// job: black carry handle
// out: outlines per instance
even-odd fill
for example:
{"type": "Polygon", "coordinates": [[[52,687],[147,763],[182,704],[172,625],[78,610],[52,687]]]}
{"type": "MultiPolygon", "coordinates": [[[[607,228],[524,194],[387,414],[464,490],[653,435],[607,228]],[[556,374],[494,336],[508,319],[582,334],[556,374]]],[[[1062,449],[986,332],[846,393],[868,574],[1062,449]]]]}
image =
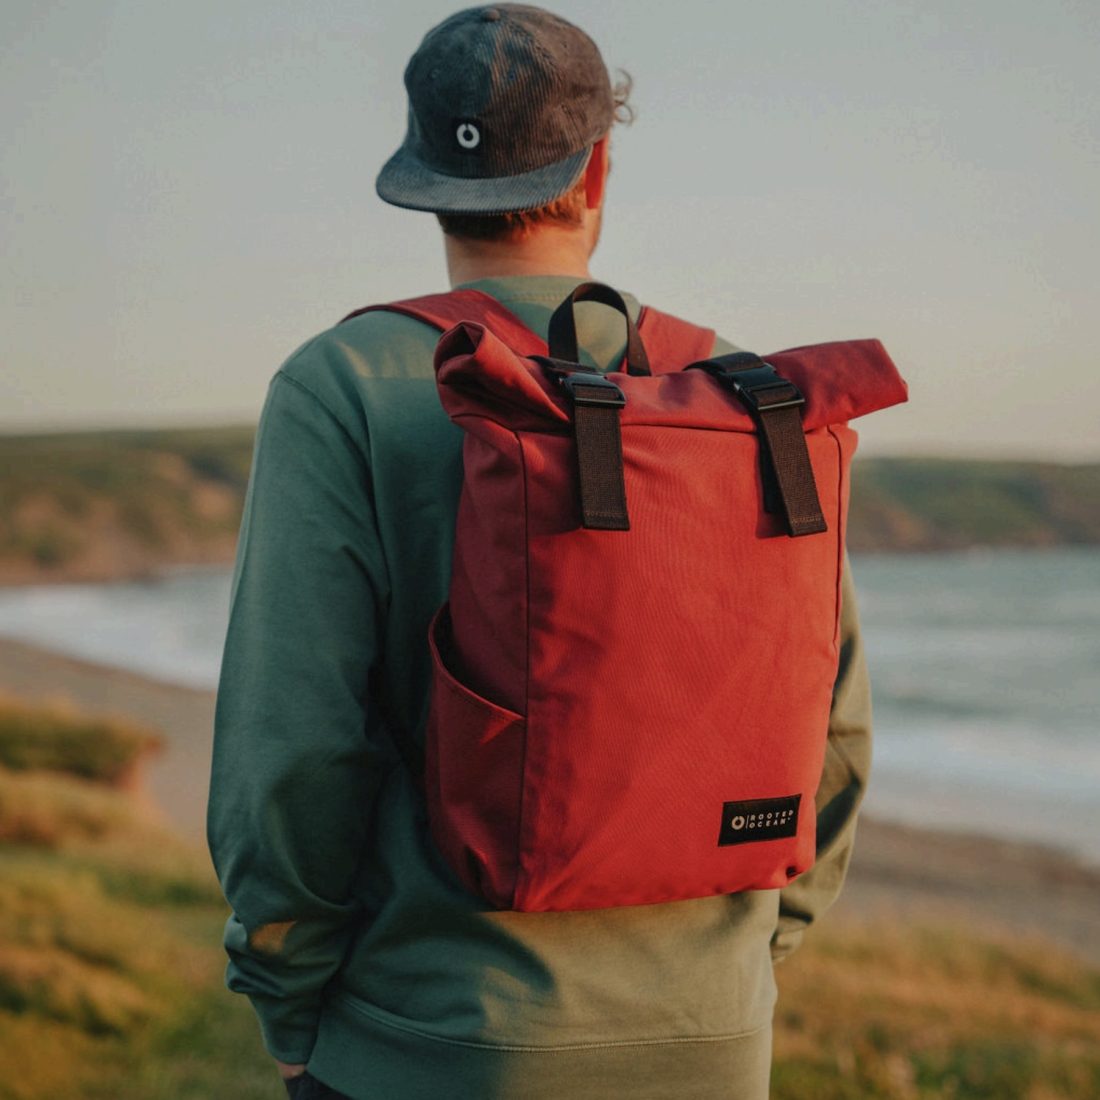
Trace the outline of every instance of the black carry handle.
{"type": "Polygon", "coordinates": [[[550,320],[548,334],[549,354],[551,358],[572,363],[580,362],[573,304],[584,301],[596,301],[618,310],[625,317],[627,332],[626,357],[628,374],[649,376],[651,372],[648,358],[636,326],[621,295],[611,287],[601,283],[587,282],[579,285],[555,310],[550,320]]]}

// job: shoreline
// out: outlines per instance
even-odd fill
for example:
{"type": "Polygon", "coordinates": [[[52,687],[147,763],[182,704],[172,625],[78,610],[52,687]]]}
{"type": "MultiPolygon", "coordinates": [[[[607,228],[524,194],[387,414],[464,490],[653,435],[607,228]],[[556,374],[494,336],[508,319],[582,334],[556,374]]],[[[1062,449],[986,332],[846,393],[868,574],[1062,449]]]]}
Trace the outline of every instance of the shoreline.
{"type": "Polygon", "coordinates": [[[190,558],[166,557],[158,560],[150,559],[138,565],[115,564],[53,569],[31,566],[21,563],[16,567],[0,561],[0,590],[50,586],[103,585],[152,582],[168,576],[190,573],[225,572],[232,570],[235,557],[235,539],[232,546],[201,561],[190,558]]]}
{"type": "MultiPolygon", "coordinates": [[[[1045,940],[1100,963],[1100,868],[1067,851],[1027,841],[901,824],[863,815],[860,820],[854,856],[845,889],[827,921],[852,925],[883,920],[972,925],[980,931],[1045,940]]],[[[190,840],[204,844],[206,803],[216,693],[64,655],[29,643],[0,637],[0,691],[25,702],[65,703],[83,711],[115,715],[155,727],[165,737],[164,751],[148,762],[146,789],[168,823],[190,840]]]]}
{"type": "MultiPolygon", "coordinates": [[[[14,564],[0,560],[0,590],[47,586],[103,585],[148,582],[178,574],[232,571],[235,557],[235,538],[231,545],[213,548],[206,558],[197,561],[193,552],[188,556],[168,556],[143,559],[139,564],[125,563],[116,557],[109,564],[101,562],[56,568],[37,566],[24,562],[14,564]]],[[[983,542],[961,543],[948,541],[935,545],[906,545],[882,541],[877,543],[852,541],[848,549],[855,558],[900,557],[968,557],[1007,553],[1079,552],[1100,553],[1100,542],[1089,541],[1025,542],[983,542]]]]}

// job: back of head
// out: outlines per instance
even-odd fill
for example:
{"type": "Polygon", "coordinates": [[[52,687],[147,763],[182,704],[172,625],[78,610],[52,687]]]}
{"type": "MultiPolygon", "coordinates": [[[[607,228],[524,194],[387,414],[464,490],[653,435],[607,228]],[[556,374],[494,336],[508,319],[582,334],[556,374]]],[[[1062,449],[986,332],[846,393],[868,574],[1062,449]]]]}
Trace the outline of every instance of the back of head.
{"type": "Polygon", "coordinates": [[[500,240],[547,221],[579,225],[585,208],[584,175],[594,145],[608,133],[625,93],[614,88],[596,44],[576,26],[544,9],[522,4],[501,4],[460,11],[429,31],[404,71],[408,100],[408,127],[404,142],[379,173],[376,187],[380,197],[393,205],[436,213],[446,232],[463,237],[500,240]]]}

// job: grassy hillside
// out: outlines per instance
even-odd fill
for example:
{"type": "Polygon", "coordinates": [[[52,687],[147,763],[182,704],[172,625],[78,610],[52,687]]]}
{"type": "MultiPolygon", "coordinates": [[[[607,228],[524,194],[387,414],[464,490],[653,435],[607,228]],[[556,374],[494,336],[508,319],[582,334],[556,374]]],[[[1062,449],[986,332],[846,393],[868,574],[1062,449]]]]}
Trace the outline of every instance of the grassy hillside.
{"type": "Polygon", "coordinates": [[[31,708],[0,694],[0,766],[10,771],[36,771],[59,772],[120,788],[137,781],[137,771],[146,757],[161,747],[161,740],[155,732],[114,719],[85,716],[63,706],[31,708]]]}
{"type": "Polygon", "coordinates": [[[776,968],[781,994],[777,1011],[772,1100],[1064,1100],[1100,1097],[1100,972],[1041,943],[989,938],[982,930],[885,924],[839,928],[826,923],[796,954],[776,968]]]}
{"type": "MultiPolygon", "coordinates": [[[[0,759],[22,761],[18,769],[0,765],[0,1066],[0,1100],[264,1100],[283,1095],[247,1003],[223,990],[220,936],[226,913],[204,853],[163,830],[133,796],[110,784],[110,768],[89,779],[88,754],[44,748],[27,767],[27,729],[66,746],[107,728],[140,759],[150,731],[22,707],[10,700],[0,712],[0,759]]],[[[977,930],[824,925],[778,971],[781,994],[777,1016],[774,1100],[1005,1100],[1093,1100],[1100,1092],[1100,971],[1039,944],[988,940],[977,930]]]]}
{"type": "MultiPolygon", "coordinates": [[[[183,430],[90,432],[0,437],[0,584],[53,579],[107,579],[139,575],[169,564],[231,563],[250,462],[253,432],[249,427],[183,430]]],[[[977,545],[1039,546],[1100,543],[1100,465],[1085,466],[944,459],[857,459],[854,472],[849,543],[857,551],[957,549],[977,545]]]]}
{"type": "Polygon", "coordinates": [[[260,1046],[249,1007],[223,992],[220,935],[226,912],[204,854],[161,827],[142,801],[115,784],[121,743],[130,745],[129,762],[139,759],[151,739],[147,730],[30,708],[7,700],[0,715],[0,837],[0,1067],[0,1100],[202,1100],[226,1095],[257,1100],[278,1095],[277,1080],[260,1046]],[[36,731],[45,742],[28,767],[28,730],[36,731]],[[103,735],[110,748],[98,751],[93,742],[103,735]]]}
{"type": "Polygon", "coordinates": [[[189,430],[84,432],[0,437],[0,583],[53,579],[102,579],[138,575],[169,564],[225,563],[232,558],[251,456],[253,430],[245,427],[189,430]]]}
{"type": "Polygon", "coordinates": [[[918,458],[858,458],[853,469],[849,543],[853,550],[921,550],[958,549],[974,546],[1048,546],[1064,544],[1100,544],[1100,464],[1068,466],[1048,463],[918,458]]]}

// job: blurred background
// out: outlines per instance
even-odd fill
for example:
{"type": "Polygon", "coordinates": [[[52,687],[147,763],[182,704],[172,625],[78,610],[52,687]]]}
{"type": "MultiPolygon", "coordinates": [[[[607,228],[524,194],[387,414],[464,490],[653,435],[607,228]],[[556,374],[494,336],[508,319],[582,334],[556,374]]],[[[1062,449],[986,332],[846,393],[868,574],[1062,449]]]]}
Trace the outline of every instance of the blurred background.
{"type": "MultiPolygon", "coordinates": [[[[876,765],[848,890],[814,937],[780,970],[776,1097],[1094,1097],[1100,1094],[1100,377],[1094,344],[1100,288],[1100,10],[1092,2],[781,2],[757,5],[562,2],[550,6],[594,35],[609,65],[631,73],[636,123],[613,132],[611,191],[594,274],[759,351],[852,337],[881,337],[910,382],[911,402],[860,423],[849,540],[875,690],[876,765]]],[[[403,66],[425,31],[456,5],[238,0],[234,3],[7,1],[0,16],[0,226],[0,866],[0,1064],[0,1098],[279,1096],[249,1011],[221,990],[220,899],[201,847],[211,720],[235,540],[257,418],[271,374],[295,347],[357,306],[446,288],[435,219],[387,207],[374,197],[373,176],[404,135],[403,66]]]]}

